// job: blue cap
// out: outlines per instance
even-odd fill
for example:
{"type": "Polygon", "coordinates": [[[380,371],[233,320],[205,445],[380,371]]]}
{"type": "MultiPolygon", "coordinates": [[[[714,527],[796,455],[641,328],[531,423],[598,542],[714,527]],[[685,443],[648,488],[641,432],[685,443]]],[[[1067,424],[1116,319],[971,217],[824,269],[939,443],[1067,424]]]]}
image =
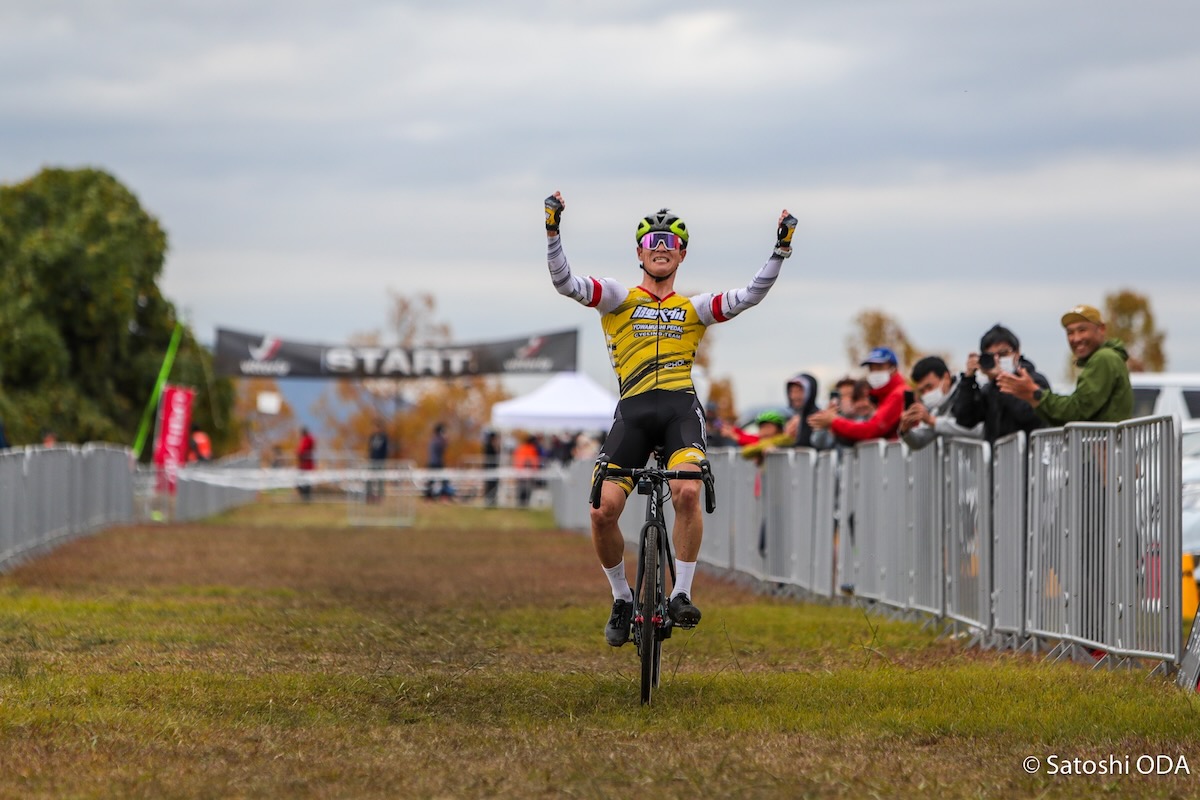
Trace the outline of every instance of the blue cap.
{"type": "Polygon", "coordinates": [[[898,361],[896,355],[891,349],[884,347],[878,347],[871,350],[861,364],[863,366],[870,364],[889,364],[893,366],[898,366],[898,361]]]}

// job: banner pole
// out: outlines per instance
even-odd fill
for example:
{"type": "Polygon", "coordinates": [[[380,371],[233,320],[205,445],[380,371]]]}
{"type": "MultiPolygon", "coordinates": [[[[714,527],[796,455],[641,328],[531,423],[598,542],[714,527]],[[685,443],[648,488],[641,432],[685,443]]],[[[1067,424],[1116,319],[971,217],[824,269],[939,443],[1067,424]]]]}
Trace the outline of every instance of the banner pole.
{"type": "Polygon", "coordinates": [[[183,328],[182,322],[177,321],[162,365],[150,397],[144,410],[135,443],[133,448],[135,459],[140,459],[149,431],[150,422],[163,386],[169,374],[182,338],[183,328]]]}

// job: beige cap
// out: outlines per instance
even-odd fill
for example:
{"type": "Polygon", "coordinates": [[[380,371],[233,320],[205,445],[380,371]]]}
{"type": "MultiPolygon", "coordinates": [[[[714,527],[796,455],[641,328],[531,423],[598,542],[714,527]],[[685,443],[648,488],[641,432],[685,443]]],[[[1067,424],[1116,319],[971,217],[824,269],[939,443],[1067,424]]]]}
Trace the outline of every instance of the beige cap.
{"type": "Polygon", "coordinates": [[[1064,328],[1073,323],[1080,322],[1088,322],[1100,325],[1104,324],[1100,311],[1094,307],[1089,305],[1077,305],[1065,313],[1061,319],[1061,323],[1064,328]]]}

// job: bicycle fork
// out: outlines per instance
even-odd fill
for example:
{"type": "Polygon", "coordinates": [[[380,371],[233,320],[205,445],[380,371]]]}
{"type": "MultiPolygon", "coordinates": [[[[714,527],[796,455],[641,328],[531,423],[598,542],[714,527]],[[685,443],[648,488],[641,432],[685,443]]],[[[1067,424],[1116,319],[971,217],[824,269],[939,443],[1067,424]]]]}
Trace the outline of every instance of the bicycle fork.
{"type": "MultiPolygon", "coordinates": [[[[635,604],[642,595],[644,581],[652,579],[655,599],[655,613],[651,619],[656,633],[656,639],[660,641],[670,638],[674,624],[666,612],[665,574],[669,570],[673,586],[677,577],[670,539],[659,504],[660,496],[646,481],[646,491],[640,483],[637,491],[649,495],[646,521],[643,525],[639,541],[638,565],[635,586],[635,604]],[[656,537],[658,569],[654,576],[644,575],[646,531],[648,525],[656,526],[660,535],[656,537]]],[[[634,618],[634,631],[638,638],[637,644],[640,651],[640,631],[645,620],[639,603],[634,618]]]]}

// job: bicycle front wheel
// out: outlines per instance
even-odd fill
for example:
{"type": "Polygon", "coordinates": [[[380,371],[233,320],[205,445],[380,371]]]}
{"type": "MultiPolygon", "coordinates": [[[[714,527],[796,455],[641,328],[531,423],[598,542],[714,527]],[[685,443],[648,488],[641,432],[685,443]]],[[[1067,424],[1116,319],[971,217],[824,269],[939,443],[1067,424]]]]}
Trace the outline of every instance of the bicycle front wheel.
{"type": "Polygon", "coordinates": [[[657,685],[661,652],[661,644],[657,629],[660,615],[662,592],[659,536],[663,535],[662,529],[653,524],[647,524],[642,541],[642,581],[639,589],[638,606],[640,621],[639,654],[641,658],[641,702],[650,705],[653,692],[657,685]]]}

